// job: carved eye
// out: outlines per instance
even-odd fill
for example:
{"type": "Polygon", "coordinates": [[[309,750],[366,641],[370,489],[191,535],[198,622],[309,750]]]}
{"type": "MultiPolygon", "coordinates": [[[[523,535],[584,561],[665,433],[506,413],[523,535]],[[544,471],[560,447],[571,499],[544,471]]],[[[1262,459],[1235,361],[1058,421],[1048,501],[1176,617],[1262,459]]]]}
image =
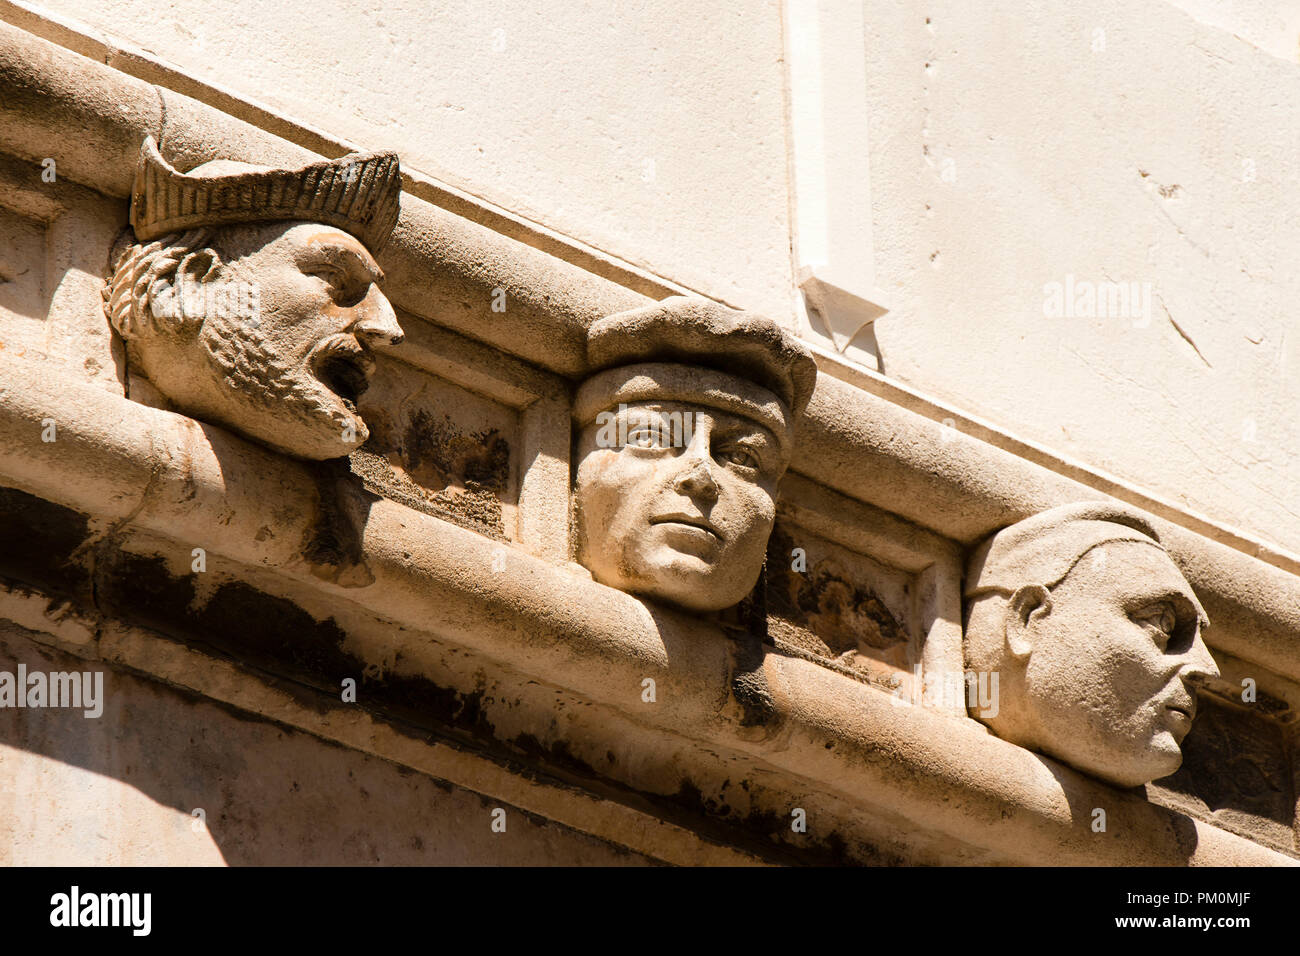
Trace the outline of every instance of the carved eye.
{"type": "Polygon", "coordinates": [[[307,274],[317,276],[325,282],[332,298],[341,306],[352,307],[362,300],[367,292],[369,283],[363,280],[359,280],[343,268],[327,263],[323,263],[307,270],[307,274]]]}
{"type": "Polygon", "coordinates": [[[1166,648],[1177,627],[1177,617],[1172,606],[1166,603],[1162,603],[1144,608],[1132,615],[1133,620],[1147,628],[1152,634],[1153,638],[1162,649],[1166,648]]]}
{"type": "Polygon", "coordinates": [[[750,447],[740,444],[726,446],[719,450],[717,457],[719,461],[755,470],[759,468],[760,462],[758,455],[750,447]]]}
{"type": "Polygon", "coordinates": [[[651,423],[642,423],[629,427],[626,438],[626,444],[634,447],[650,449],[668,447],[665,438],[664,429],[657,427],[651,423]]]}

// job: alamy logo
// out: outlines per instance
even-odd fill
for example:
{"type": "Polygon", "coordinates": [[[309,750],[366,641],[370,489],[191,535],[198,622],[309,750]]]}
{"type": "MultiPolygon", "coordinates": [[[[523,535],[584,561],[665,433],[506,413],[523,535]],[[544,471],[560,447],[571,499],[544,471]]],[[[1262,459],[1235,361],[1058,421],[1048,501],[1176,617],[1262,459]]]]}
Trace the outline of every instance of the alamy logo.
{"type": "Polygon", "coordinates": [[[922,705],[944,709],[966,709],[971,715],[991,719],[997,716],[999,709],[999,673],[977,671],[924,673],[919,665],[913,671],[912,680],[906,684],[902,683],[892,691],[893,704],[922,705]]]}
{"type": "Polygon", "coordinates": [[[1066,274],[1064,282],[1050,281],[1043,286],[1043,315],[1048,318],[1119,318],[1132,319],[1135,327],[1144,328],[1151,324],[1152,282],[1125,282],[1077,280],[1073,274],[1066,274]]]}
{"type": "Polygon", "coordinates": [[[620,404],[617,413],[611,410],[599,412],[595,419],[598,430],[595,443],[602,448],[619,448],[629,445],[644,448],[685,448],[692,444],[694,431],[694,414],[689,410],[659,411],[630,408],[625,404],[620,404]]]}
{"type": "Polygon", "coordinates": [[[56,672],[28,671],[25,664],[19,664],[16,673],[0,670],[0,708],[82,708],[85,718],[99,718],[103,711],[103,672],[56,672]]]}
{"type": "Polygon", "coordinates": [[[57,927],[132,927],[134,936],[148,936],[151,930],[151,893],[81,893],[78,886],[73,885],[68,893],[56,893],[51,898],[50,925],[57,927]]]}
{"type": "Polygon", "coordinates": [[[208,317],[231,318],[245,321],[255,329],[259,326],[261,314],[260,288],[256,282],[217,280],[201,283],[182,273],[174,285],[161,290],[158,295],[150,300],[150,307],[154,315],[161,318],[192,320],[208,317]]]}

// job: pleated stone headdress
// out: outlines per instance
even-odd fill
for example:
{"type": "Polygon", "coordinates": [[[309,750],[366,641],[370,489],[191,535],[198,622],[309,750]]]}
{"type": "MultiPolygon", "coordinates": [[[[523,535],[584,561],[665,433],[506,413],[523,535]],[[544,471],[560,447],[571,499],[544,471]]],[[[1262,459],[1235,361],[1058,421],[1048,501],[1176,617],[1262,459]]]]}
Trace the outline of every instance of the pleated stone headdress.
{"type": "Polygon", "coordinates": [[[339,158],[312,163],[296,169],[278,169],[228,161],[214,161],[182,174],[163,159],[152,136],[143,142],[133,190],[130,219],[138,240],[145,242],[173,233],[201,227],[270,221],[301,220],[329,224],[352,234],[377,256],[397,222],[401,190],[399,159],[395,152],[353,153],[339,158]]]}

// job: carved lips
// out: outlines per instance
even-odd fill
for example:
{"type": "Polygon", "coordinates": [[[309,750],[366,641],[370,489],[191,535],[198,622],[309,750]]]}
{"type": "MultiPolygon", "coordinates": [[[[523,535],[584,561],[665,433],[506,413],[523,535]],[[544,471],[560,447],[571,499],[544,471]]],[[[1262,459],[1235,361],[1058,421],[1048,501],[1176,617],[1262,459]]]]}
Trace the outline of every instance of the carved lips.
{"type": "Polygon", "coordinates": [[[1179,679],[1177,688],[1162,701],[1158,702],[1158,712],[1173,725],[1173,731],[1180,742],[1190,729],[1197,710],[1197,702],[1195,696],[1188,692],[1179,679]]]}
{"type": "Polygon", "coordinates": [[[720,531],[701,516],[678,512],[657,516],[650,519],[649,525],[668,525],[674,535],[698,545],[720,545],[724,539],[720,531]]]}

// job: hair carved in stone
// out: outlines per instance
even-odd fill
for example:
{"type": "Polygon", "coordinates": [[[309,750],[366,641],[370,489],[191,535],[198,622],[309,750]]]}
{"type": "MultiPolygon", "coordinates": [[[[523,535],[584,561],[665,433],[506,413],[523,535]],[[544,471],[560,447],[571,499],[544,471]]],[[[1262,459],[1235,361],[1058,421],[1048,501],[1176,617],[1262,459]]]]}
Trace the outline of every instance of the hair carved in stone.
{"type": "Polygon", "coordinates": [[[392,153],[355,154],[294,169],[275,169],[218,159],[181,174],[163,159],[151,137],[143,144],[132,197],[131,223],[136,241],[118,256],[104,297],[107,317],[126,344],[128,364],[181,413],[228,428],[279,451],[309,460],[346,456],[370,434],[354,406],[375,368],[373,346],[398,344],[403,336],[392,307],[378,286],[383,277],[375,259],[396,222],[401,191],[398,158],[392,153]]]}
{"type": "Polygon", "coordinates": [[[1004,739],[1055,758],[1082,771],[1121,786],[1137,786],[1176,772],[1182,761],[1181,745],[1197,711],[1195,684],[1220,674],[1200,635],[1209,622],[1197,598],[1144,516],[1122,505],[1096,502],[1066,505],[1040,513],[998,532],[976,550],[967,568],[965,654],[967,670],[999,675],[1000,699],[994,715],[971,714],[1004,739]]]}
{"type": "Polygon", "coordinates": [[[579,388],[572,412],[578,429],[575,510],[578,558],[600,583],[696,611],[718,611],[739,603],[756,584],[775,517],[776,485],[790,462],[793,427],[816,385],[816,367],[808,350],[769,319],[689,297],[672,297],[649,307],[609,316],[593,324],[588,337],[588,365],[594,372],[579,388]]]}

